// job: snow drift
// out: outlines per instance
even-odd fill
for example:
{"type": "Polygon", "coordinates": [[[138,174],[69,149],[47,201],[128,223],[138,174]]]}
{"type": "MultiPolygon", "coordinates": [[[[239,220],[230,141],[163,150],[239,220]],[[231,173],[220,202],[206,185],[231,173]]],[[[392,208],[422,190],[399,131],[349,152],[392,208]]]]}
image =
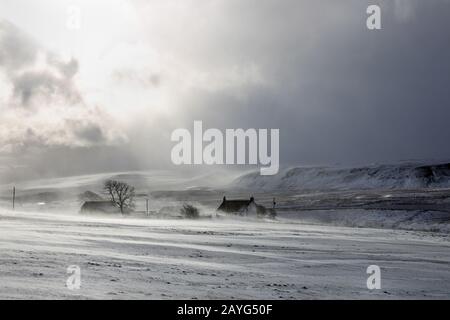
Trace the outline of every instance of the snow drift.
{"type": "Polygon", "coordinates": [[[349,210],[328,210],[284,211],[279,214],[281,220],[286,219],[289,221],[299,221],[305,224],[311,224],[352,227],[357,228],[367,228],[408,230],[437,232],[442,233],[450,233],[450,213],[446,212],[421,211],[417,210],[370,210],[353,209],[349,210]]]}

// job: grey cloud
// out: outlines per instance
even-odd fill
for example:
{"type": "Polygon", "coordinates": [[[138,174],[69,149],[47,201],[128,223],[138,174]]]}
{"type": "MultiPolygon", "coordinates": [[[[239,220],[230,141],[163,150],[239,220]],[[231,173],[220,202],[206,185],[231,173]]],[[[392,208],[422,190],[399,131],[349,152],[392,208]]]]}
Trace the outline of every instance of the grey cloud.
{"type": "Polygon", "coordinates": [[[115,70],[112,74],[112,78],[119,83],[129,83],[134,85],[137,84],[143,87],[157,87],[161,84],[162,80],[162,75],[159,73],[153,72],[143,69],[144,70],[124,69],[115,70]]]}
{"type": "Polygon", "coordinates": [[[52,99],[56,96],[63,97],[66,103],[70,105],[78,103],[81,101],[81,96],[70,80],[64,77],[58,77],[47,71],[29,71],[20,74],[12,79],[14,87],[14,96],[19,97],[22,105],[24,106],[28,106],[33,96],[40,95],[47,99],[52,99]]]}
{"type": "Polygon", "coordinates": [[[108,115],[100,109],[86,104],[81,93],[76,86],[75,77],[79,68],[78,62],[75,58],[65,61],[59,55],[41,47],[32,39],[9,22],[0,21],[0,72],[4,72],[6,80],[10,82],[12,89],[10,98],[3,107],[5,112],[0,115],[0,153],[10,152],[17,155],[38,148],[42,149],[54,147],[88,147],[121,143],[125,140],[124,135],[119,129],[110,126],[110,121],[108,115]],[[36,65],[39,54],[45,58],[44,64],[36,65]]]}
{"type": "Polygon", "coordinates": [[[32,64],[36,59],[38,51],[38,45],[28,36],[22,32],[12,24],[4,20],[0,20],[0,67],[5,68],[7,72],[11,72],[32,64]]]}
{"type": "Polygon", "coordinates": [[[73,131],[77,138],[81,139],[87,142],[93,142],[97,144],[101,144],[106,142],[106,139],[102,129],[97,123],[93,123],[88,118],[83,120],[77,120],[79,121],[71,120],[66,121],[68,127],[70,127],[73,131]]]}
{"type": "Polygon", "coordinates": [[[79,67],[78,61],[74,58],[72,57],[70,61],[66,62],[62,61],[63,60],[58,59],[58,57],[54,55],[49,55],[49,59],[48,60],[51,65],[53,65],[58,68],[58,69],[65,78],[68,79],[72,78],[78,71],[79,67]]]}
{"type": "Polygon", "coordinates": [[[40,95],[48,99],[52,99],[60,97],[64,99],[67,104],[74,104],[81,102],[81,96],[72,83],[72,79],[78,71],[78,64],[77,60],[73,58],[67,62],[63,61],[59,56],[40,47],[36,42],[23,32],[12,24],[6,21],[0,21],[0,65],[5,71],[8,77],[13,84],[14,96],[19,98],[21,106],[28,106],[35,95],[40,95]],[[43,53],[46,57],[47,65],[39,70],[29,70],[37,60],[38,53],[43,53]]]}

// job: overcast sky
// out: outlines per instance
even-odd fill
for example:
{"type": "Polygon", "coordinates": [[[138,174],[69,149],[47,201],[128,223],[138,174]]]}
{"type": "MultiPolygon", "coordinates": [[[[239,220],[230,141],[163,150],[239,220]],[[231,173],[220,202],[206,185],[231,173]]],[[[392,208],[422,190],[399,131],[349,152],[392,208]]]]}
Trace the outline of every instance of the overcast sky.
{"type": "Polygon", "coordinates": [[[2,0],[0,4],[0,176],[5,182],[31,173],[35,176],[86,173],[104,171],[170,167],[171,132],[178,127],[192,128],[193,120],[203,120],[204,127],[229,128],[280,128],[280,164],[358,164],[415,159],[450,159],[450,0],[395,0],[389,1],[337,0],[133,0],[69,0],[2,0]],[[369,4],[379,4],[381,8],[382,30],[370,31],[366,28],[366,9],[369,4]],[[80,29],[69,28],[74,11],[71,5],[81,9],[80,29]]]}

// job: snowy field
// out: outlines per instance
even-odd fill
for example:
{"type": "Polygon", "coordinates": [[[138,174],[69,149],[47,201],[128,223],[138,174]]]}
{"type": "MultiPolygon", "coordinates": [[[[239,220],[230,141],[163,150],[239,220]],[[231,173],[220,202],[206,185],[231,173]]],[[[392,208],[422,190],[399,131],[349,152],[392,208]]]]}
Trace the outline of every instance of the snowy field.
{"type": "Polygon", "coordinates": [[[375,299],[450,298],[450,240],[447,233],[312,225],[282,218],[275,222],[241,219],[237,220],[214,218],[191,221],[174,219],[101,218],[64,214],[11,211],[0,209],[0,298],[7,299],[199,299],[375,299]],[[368,290],[366,268],[373,263],[381,267],[381,290],[368,290]],[[68,265],[78,265],[81,269],[81,289],[69,290],[66,286],[68,265]]]}
{"type": "Polygon", "coordinates": [[[0,298],[13,299],[314,299],[379,299],[450,298],[450,165],[408,166],[352,169],[295,168],[270,180],[251,174],[237,175],[218,173],[205,173],[201,176],[160,171],[112,173],[26,181],[16,184],[16,210],[11,212],[11,184],[0,185],[0,298]],[[136,187],[136,211],[130,216],[94,216],[79,213],[81,204],[93,197],[104,197],[102,190],[104,180],[109,178],[125,181],[136,187]],[[276,221],[249,217],[216,217],[216,210],[224,195],[229,199],[248,199],[253,194],[257,203],[271,208],[276,197],[277,217],[276,221]],[[381,269],[381,290],[369,290],[366,286],[368,265],[378,265],[381,269]],[[67,268],[73,264],[81,268],[81,287],[78,291],[66,288],[67,268]],[[197,220],[180,219],[179,208],[185,201],[199,207],[202,218],[197,220]],[[145,215],[146,199],[149,199],[149,216],[145,215]]]}

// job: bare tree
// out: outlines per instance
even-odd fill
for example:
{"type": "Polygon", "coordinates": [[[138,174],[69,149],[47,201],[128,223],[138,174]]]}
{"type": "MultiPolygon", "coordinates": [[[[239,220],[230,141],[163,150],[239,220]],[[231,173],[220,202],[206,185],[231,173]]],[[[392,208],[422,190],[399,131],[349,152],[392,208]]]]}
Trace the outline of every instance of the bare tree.
{"type": "Polygon", "coordinates": [[[124,182],[113,180],[107,180],[104,184],[104,189],[109,195],[113,203],[118,206],[122,214],[128,209],[132,209],[134,205],[135,189],[131,186],[124,182]]]}

